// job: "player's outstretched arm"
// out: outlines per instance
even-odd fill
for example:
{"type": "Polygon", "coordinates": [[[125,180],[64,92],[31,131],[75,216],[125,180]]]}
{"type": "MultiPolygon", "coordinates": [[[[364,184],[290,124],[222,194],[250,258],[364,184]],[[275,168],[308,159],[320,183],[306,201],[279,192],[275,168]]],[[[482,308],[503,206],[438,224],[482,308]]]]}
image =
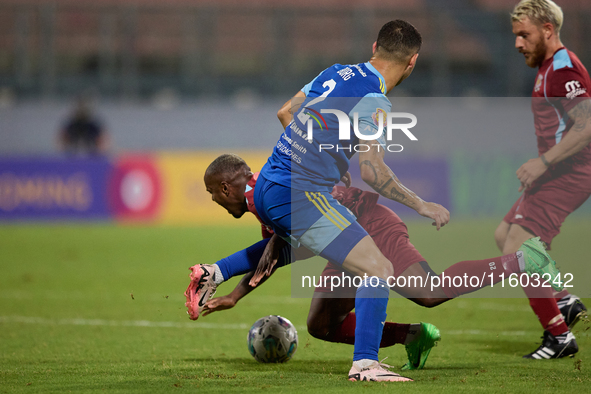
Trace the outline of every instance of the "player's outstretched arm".
{"type": "MultiPolygon", "coordinates": [[[[256,288],[248,284],[254,274],[254,270],[243,276],[241,280],[230,294],[212,299],[207,302],[204,308],[203,317],[214,312],[230,309],[234,307],[238,302],[241,299],[254,290],[256,288]]],[[[270,276],[264,276],[259,283],[263,283],[270,276]]]]}
{"type": "Polygon", "coordinates": [[[517,170],[516,174],[521,183],[519,191],[529,188],[534,181],[543,174],[550,165],[557,163],[579,152],[591,142],[591,100],[587,99],[580,102],[568,112],[569,118],[573,120],[574,124],[569,131],[560,142],[538,158],[530,159],[517,170]]]}
{"type": "Polygon", "coordinates": [[[271,275],[279,258],[279,255],[282,249],[287,246],[288,243],[274,233],[272,237],[269,241],[260,259],[256,270],[249,283],[250,286],[257,286],[263,277],[271,275]]]}
{"type": "Polygon", "coordinates": [[[396,201],[416,210],[420,215],[434,219],[433,225],[437,227],[437,230],[449,222],[450,215],[448,210],[439,204],[424,201],[412,191],[404,186],[395,175],[391,169],[384,163],[384,150],[373,141],[366,141],[360,140],[360,144],[364,144],[371,147],[369,151],[360,153],[359,159],[361,176],[363,180],[377,192],[381,195],[392,200],[396,201]]]}
{"type": "Polygon", "coordinates": [[[283,127],[284,130],[289,124],[292,120],[293,114],[299,107],[305,97],[306,97],[303,91],[299,91],[296,95],[286,102],[280,109],[277,114],[277,116],[283,127]]]}

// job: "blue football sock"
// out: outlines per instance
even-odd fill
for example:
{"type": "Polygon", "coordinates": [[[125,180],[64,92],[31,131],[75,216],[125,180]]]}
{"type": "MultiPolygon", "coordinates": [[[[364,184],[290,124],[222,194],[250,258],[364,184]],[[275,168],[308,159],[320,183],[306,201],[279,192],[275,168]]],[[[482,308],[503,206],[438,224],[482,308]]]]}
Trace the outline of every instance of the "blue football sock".
{"type": "MultiPolygon", "coordinates": [[[[254,244],[247,248],[233,254],[215,263],[223,276],[223,280],[225,281],[236,275],[241,275],[256,270],[260,259],[264,251],[269,239],[265,239],[254,244]]],[[[284,247],[279,256],[278,262],[275,267],[277,268],[291,263],[291,250],[289,245],[284,247]]]]}
{"type": "Polygon", "coordinates": [[[378,360],[378,353],[384,325],[386,320],[386,313],[389,291],[386,281],[377,277],[368,277],[357,290],[355,302],[356,325],[355,332],[354,355],[353,361],[364,359],[378,360]]]}

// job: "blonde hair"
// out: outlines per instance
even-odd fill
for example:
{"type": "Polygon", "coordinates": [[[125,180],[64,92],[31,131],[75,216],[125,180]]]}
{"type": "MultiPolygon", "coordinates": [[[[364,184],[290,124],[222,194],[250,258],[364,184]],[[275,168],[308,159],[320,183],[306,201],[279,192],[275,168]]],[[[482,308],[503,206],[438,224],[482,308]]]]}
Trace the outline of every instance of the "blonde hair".
{"type": "Polygon", "coordinates": [[[551,23],[554,27],[557,34],[559,33],[563,23],[563,13],[561,8],[551,0],[521,0],[515,7],[511,15],[511,20],[514,22],[520,21],[526,15],[532,22],[540,24],[551,23]]]}

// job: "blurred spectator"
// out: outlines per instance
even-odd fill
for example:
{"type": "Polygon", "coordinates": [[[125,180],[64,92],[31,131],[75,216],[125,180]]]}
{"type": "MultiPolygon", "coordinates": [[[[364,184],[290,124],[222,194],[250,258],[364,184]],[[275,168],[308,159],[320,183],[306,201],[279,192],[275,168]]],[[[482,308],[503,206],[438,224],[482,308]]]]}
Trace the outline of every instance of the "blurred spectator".
{"type": "Polygon", "coordinates": [[[106,133],[101,123],[93,113],[89,100],[80,97],[77,102],[74,110],[71,116],[66,122],[60,133],[60,142],[62,150],[68,155],[74,155],[78,154],[89,155],[97,155],[104,154],[107,149],[107,138],[106,133]]]}

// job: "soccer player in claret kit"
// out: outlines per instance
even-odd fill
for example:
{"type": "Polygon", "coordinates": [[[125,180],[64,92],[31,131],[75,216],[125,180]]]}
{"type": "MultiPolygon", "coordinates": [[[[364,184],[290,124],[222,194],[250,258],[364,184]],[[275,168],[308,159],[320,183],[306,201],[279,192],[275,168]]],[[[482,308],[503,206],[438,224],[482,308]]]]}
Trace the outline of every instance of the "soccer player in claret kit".
{"type": "MultiPolygon", "coordinates": [[[[304,246],[308,250],[327,259],[353,275],[364,278],[361,284],[356,290],[355,300],[356,320],[353,364],[347,377],[353,381],[406,381],[410,380],[386,369],[378,362],[378,352],[384,325],[389,294],[387,279],[395,275],[392,264],[380,251],[371,237],[357,222],[355,216],[330,194],[333,188],[347,172],[350,158],[357,152],[352,147],[362,145],[370,148],[360,152],[359,159],[362,179],[383,196],[402,203],[414,209],[423,216],[431,218],[438,230],[449,221],[449,212],[441,205],[424,201],[403,185],[384,162],[383,114],[390,112],[391,104],[385,95],[410,75],[416,63],[422,40],[417,30],[407,22],[396,20],[383,26],[373,47],[373,56],[368,62],[347,66],[338,64],[326,69],[295,95],[305,100],[294,114],[294,120],[286,128],[258,177],[254,191],[254,201],[257,213],[261,221],[272,228],[274,235],[266,245],[265,252],[250,283],[255,286],[271,268],[287,242],[294,247],[304,246]],[[347,139],[340,139],[339,113],[354,124],[355,134],[347,139]],[[323,119],[325,129],[311,121],[312,113],[327,114],[323,119]],[[334,149],[319,149],[331,145],[334,149]],[[327,98],[339,98],[336,102],[327,98]],[[325,111],[332,111],[332,116],[325,111]]],[[[189,305],[203,304],[215,289],[215,274],[201,266],[193,269],[192,284],[188,292],[189,305]]],[[[550,259],[544,256],[544,267],[550,266],[550,259]]],[[[517,261],[515,271],[520,271],[517,261]]]]}
{"type": "MultiPolygon", "coordinates": [[[[505,253],[514,252],[524,240],[537,235],[549,247],[567,216],[583,204],[591,193],[591,103],[590,96],[591,82],[587,71],[575,54],[563,46],[559,35],[563,20],[562,10],[552,0],[522,0],[515,8],[512,15],[513,32],[516,36],[515,47],[524,55],[527,66],[539,68],[532,93],[532,107],[539,157],[529,160],[517,170],[517,176],[521,182],[519,190],[523,192],[496,230],[495,237],[499,248],[505,253]]],[[[523,288],[544,330],[543,341],[538,349],[523,357],[537,359],[559,358],[578,352],[578,346],[570,329],[586,312],[586,308],[577,296],[569,294],[566,290],[556,293],[550,289],[530,286],[523,288]]]]}

